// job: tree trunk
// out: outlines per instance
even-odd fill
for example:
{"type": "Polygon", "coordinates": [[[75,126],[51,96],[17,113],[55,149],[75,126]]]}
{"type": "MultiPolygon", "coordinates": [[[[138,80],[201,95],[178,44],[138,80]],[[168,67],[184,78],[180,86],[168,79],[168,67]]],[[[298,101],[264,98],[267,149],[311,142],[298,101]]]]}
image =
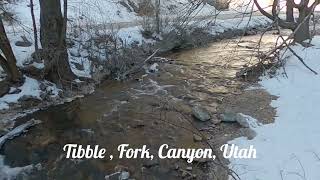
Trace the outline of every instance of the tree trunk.
{"type": "Polygon", "coordinates": [[[32,21],[33,27],[34,41],[35,51],[37,63],[39,61],[38,52],[39,54],[38,39],[38,34],[35,18],[34,9],[34,5],[33,0],[30,0],[30,8],[32,21]]]}
{"type": "Polygon", "coordinates": [[[294,22],[294,16],[293,5],[291,0],[287,0],[286,3],[287,8],[286,13],[286,21],[289,22],[294,22]]]}
{"type": "Polygon", "coordinates": [[[161,21],[160,17],[161,5],[161,1],[159,0],[155,0],[155,8],[156,6],[155,11],[156,11],[155,14],[156,31],[159,35],[161,31],[161,21]]]}
{"type": "Polygon", "coordinates": [[[6,59],[1,55],[0,56],[0,65],[6,74],[7,76],[5,80],[1,81],[0,82],[0,97],[1,97],[6,94],[7,94],[10,88],[10,80],[12,77],[11,73],[9,69],[10,69],[7,62],[6,63],[6,59]]]}
{"type": "Polygon", "coordinates": [[[2,68],[5,70],[7,70],[7,75],[9,78],[8,80],[14,83],[19,82],[22,80],[22,76],[17,67],[16,63],[16,59],[13,52],[8,38],[6,34],[4,26],[2,20],[1,16],[0,19],[0,48],[3,53],[5,57],[2,57],[2,54],[0,59],[2,68]]]}
{"type": "Polygon", "coordinates": [[[45,53],[45,77],[50,80],[58,84],[63,86],[70,85],[75,78],[75,76],[70,68],[66,46],[66,41],[65,37],[66,29],[66,24],[64,24],[64,19],[61,12],[61,5],[60,0],[40,0],[40,27],[41,25],[40,34],[40,39],[43,50],[45,53]]]}
{"type": "Polygon", "coordinates": [[[304,20],[309,13],[309,12],[306,8],[303,8],[299,9],[299,14],[298,23],[299,25],[302,21],[303,22],[299,28],[297,29],[295,34],[294,37],[295,42],[301,43],[302,42],[306,40],[311,38],[309,25],[310,17],[308,18],[304,21],[304,20]]]}

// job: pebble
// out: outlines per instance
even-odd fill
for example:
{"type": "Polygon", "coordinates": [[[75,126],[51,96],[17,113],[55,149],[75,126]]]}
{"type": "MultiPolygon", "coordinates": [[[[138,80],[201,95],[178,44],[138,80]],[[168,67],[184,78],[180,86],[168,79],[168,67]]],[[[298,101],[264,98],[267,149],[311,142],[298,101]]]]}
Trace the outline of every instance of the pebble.
{"type": "Polygon", "coordinates": [[[197,142],[202,141],[204,139],[202,137],[196,134],[194,134],[193,137],[194,141],[197,142]]]}

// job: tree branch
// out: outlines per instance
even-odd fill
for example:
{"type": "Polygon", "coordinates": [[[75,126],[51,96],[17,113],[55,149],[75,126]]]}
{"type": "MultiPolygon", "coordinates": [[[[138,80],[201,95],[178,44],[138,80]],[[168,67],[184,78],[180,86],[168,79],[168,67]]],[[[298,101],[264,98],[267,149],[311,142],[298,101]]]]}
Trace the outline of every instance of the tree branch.
{"type": "MultiPolygon", "coordinates": [[[[295,29],[297,24],[294,22],[288,22],[281,19],[276,15],[276,12],[275,15],[273,15],[265,11],[260,5],[257,1],[258,0],[254,0],[254,3],[260,12],[261,13],[265,16],[273,21],[276,21],[274,20],[278,19],[279,26],[282,26],[280,27],[285,28],[293,30],[295,29]]],[[[273,11],[275,11],[274,5],[274,3],[276,7],[277,4],[277,0],[274,0],[273,7],[273,11]]]]}

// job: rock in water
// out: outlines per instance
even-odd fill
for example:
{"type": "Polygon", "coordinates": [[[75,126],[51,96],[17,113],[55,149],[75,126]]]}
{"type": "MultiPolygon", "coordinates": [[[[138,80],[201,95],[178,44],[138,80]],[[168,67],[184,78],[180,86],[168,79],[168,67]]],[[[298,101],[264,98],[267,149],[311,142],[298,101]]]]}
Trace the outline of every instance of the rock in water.
{"type": "Polygon", "coordinates": [[[248,123],[248,118],[244,116],[240,113],[237,113],[236,116],[236,120],[241,126],[245,128],[249,128],[250,126],[249,121],[248,123]]]}
{"type": "Polygon", "coordinates": [[[247,137],[248,140],[250,140],[254,139],[257,135],[257,133],[253,130],[249,128],[241,128],[240,131],[242,135],[243,136],[247,137]]]}
{"type": "Polygon", "coordinates": [[[192,110],[193,116],[197,118],[199,120],[204,122],[210,120],[211,118],[210,114],[209,113],[206,109],[203,108],[198,105],[197,105],[193,107],[192,110]]]}
{"type": "Polygon", "coordinates": [[[160,66],[156,63],[155,63],[150,66],[148,71],[150,72],[148,73],[154,73],[158,71],[157,67],[160,66]]]}
{"type": "Polygon", "coordinates": [[[119,177],[119,180],[125,180],[129,179],[130,175],[129,172],[125,171],[121,172],[121,173],[119,177]]]}
{"type": "Polygon", "coordinates": [[[229,113],[224,113],[219,116],[221,116],[221,120],[222,122],[233,123],[237,122],[237,115],[236,113],[228,112],[229,113]]]}
{"type": "Polygon", "coordinates": [[[256,119],[250,116],[240,113],[238,113],[237,116],[237,122],[242,126],[246,128],[256,128],[262,124],[256,119]]]}
{"type": "Polygon", "coordinates": [[[222,122],[231,123],[237,123],[244,128],[254,128],[258,126],[259,126],[260,123],[255,119],[250,116],[242,114],[243,113],[228,113],[221,114],[221,118],[222,122]]]}

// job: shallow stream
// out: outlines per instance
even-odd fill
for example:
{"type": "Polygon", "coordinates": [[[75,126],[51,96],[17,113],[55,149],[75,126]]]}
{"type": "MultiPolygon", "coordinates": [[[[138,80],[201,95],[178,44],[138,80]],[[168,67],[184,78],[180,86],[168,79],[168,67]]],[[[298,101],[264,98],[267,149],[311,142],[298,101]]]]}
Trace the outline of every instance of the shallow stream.
{"type": "MultiPolygon", "coordinates": [[[[270,114],[259,112],[259,106],[268,106],[269,99],[261,104],[267,95],[253,90],[250,95],[245,89],[252,83],[235,78],[236,73],[246,66],[256,63],[257,59],[253,54],[260,36],[256,35],[213,43],[203,48],[187,50],[171,54],[165,59],[155,58],[159,71],[152,73],[141,73],[131,80],[125,82],[107,81],[100,85],[93,94],[69,103],[39,111],[17,120],[17,125],[34,118],[42,121],[42,123],[30,129],[27,133],[6,143],[1,151],[4,165],[0,168],[24,167],[32,164],[37,166],[30,171],[21,174],[15,179],[36,179],[43,180],[47,179],[68,180],[98,180],[123,168],[130,173],[130,178],[139,180],[190,179],[227,179],[225,169],[209,162],[195,162],[188,165],[184,159],[172,159],[160,160],[156,158],[152,161],[143,159],[116,159],[118,144],[128,144],[132,147],[141,147],[146,144],[156,155],[160,145],[167,144],[172,147],[181,148],[200,148],[207,147],[205,142],[195,142],[193,133],[200,129],[209,142],[215,148],[233,138],[241,135],[238,124],[215,124],[219,114],[225,111],[248,111],[247,114],[272,118],[270,114]],[[107,149],[107,154],[114,154],[115,158],[111,162],[109,159],[71,160],[66,159],[63,150],[63,146],[69,143],[88,145],[98,145],[107,149]],[[213,117],[211,121],[203,122],[198,121],[192,117],[192,107],[197,104],[209,110],[213,117]],[[253,105],[244,105],[250,100],[253,105]]],[[[262,46],[267,49],[274,45],[274,36],[270,34],[265,36],[262,46]]],[[[5,179],[5,175],[0,175],[0,179],[5,179]]]]}

